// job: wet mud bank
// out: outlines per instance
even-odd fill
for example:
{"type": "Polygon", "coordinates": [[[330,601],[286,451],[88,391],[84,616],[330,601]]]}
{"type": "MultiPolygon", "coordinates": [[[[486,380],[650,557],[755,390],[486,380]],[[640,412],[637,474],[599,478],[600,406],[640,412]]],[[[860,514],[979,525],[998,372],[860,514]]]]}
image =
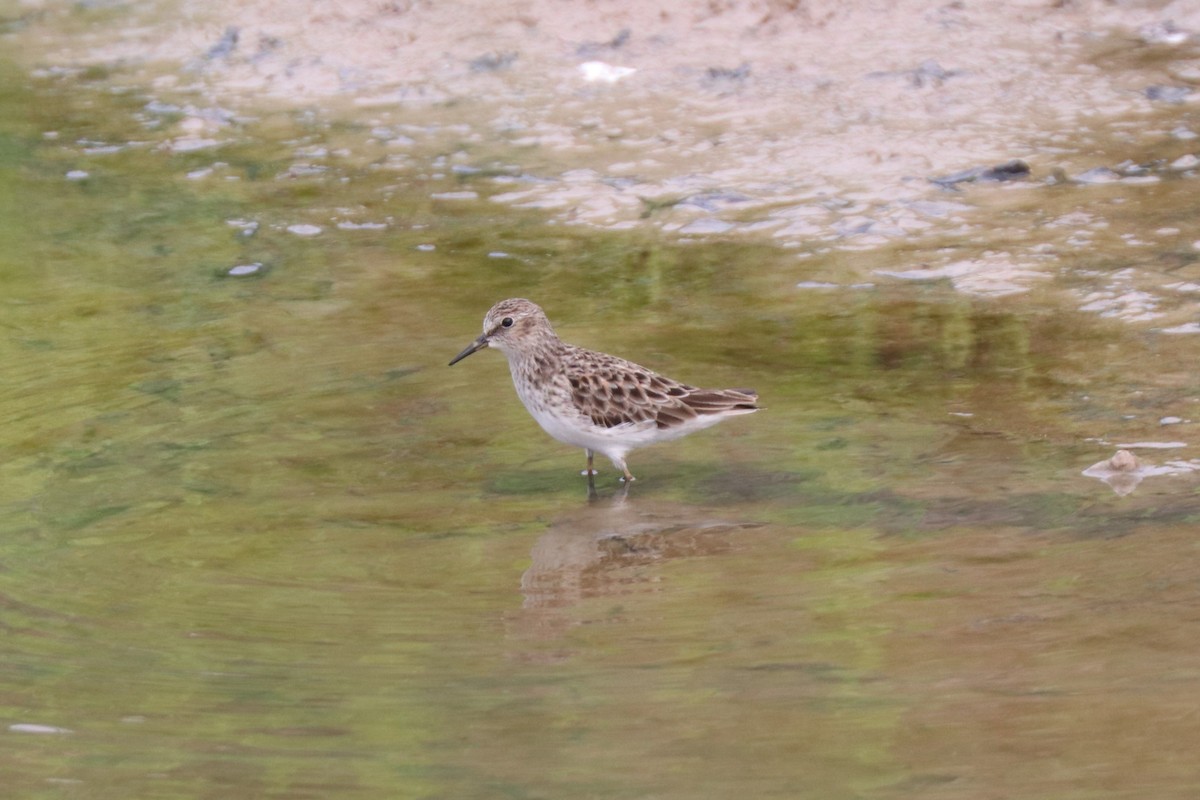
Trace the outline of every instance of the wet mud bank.
{"type": "Polygon", "coordinates": [[[758,235],[803,251],[849,246],[860,248],[972,226],[973,191],[996,176],[1039,184],[1067,179],[1090,182],[1127,179],[1126,158],[1100,162],[1084,140],[1101,129],[1138,137],[1137,121],[1172,109],[1181,119],[1165,132],[1177,139],[1195,135],[1190,116],[1200,72],[1200,12],[1185,3],[1020,2],[1006,4],[837,2],[565,4],[543,0],[498,3],[348,2],[297,9],[277,1],[202,3],[181,1],[131,5],[22,3],[6,26],[28,61],[47,71],[106,68],[117,82],[137,83],[184,112],[177,125],[201,142],[266,107],[289,106],[359,123],[389,152],[379,157],[388,169],[412,164],[414,142],[433,142],[457,173],[479,185],[463,189],[513,207],[539,209],[558,221],[614,229],[649,227],[682,237],[758,235]],[[992,168],[1018,159],[1030,167],[1025,173],[1001,173],[992,168]]]}

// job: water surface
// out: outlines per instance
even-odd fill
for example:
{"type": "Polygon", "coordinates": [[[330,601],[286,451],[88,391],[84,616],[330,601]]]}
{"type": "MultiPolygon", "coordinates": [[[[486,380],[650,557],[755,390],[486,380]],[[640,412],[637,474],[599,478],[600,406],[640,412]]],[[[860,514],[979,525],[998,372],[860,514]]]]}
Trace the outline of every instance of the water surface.
{"type": "Polygon", "coordinates": [[[979,210],[965,233],[797,252],[755,240],[673,241],[657,231],[604,232],[568,226],[488,200],[520,154],[477,153],[432,122],[398,165],[371,126],[279,111],[244,120],[111,88],[103,74],[35,77],[5,66],[0,91],[4,389],[0,403],[0,625],[8,649],[0,673],[1,770],[12,797],[662,797],[1194,797],[1200,781],[1193,759],[1200,677],[1195,422],[1199,414],[1195,335],[1182,332],[1195,317],[1194,192],[1185,177],[1093,187],[967,188],[979,210]],[[515,399],[502,358],[488,352],[447,370],[494,300],[519,294],[542,303],[566,340],[622,354],[691,383],[755,386],[768,410],[631,457],[638,480],[626,494],[606,468],[589,502],[579,453],[545,438],[515,399]],[[1081,471],[1128,443],[1182,444],[1133,450],[1147,463],[1180,462],[1180,474],[1150,477],[1123,497],[1081,471]],[[923,278],[880,274],[962,262],[1002,265],[1038,255],[1040,275],[1011,277],[1020,292],[975,291],[953,272],[923,278]],[[1065,240],[1099,220],[1113,234],[1065,240]]]}

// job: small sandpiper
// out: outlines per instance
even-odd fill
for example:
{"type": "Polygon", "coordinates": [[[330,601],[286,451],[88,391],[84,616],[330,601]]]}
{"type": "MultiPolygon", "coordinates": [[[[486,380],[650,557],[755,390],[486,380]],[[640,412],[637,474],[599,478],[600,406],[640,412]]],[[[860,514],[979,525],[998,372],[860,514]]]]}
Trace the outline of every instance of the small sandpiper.
{"type": "Polygon", "coordinates": [[[485,316],[482,335],[449,362],[451,366],[482,348],[495,347],[506,355],[517,394],[531,415],[548,434],[564,443],[586,449],[588,476],[594,475],[593,460],[595,451],[607,456],[629,482],[634,480],[624,458],[634,448],[678,438],[734,415],[752,413],[759,410],[757,393],[750,389],[707,390],[680,383],[627,360],[568,344],[558,338],[542,308],[527,299],[513,298],[496,303],[485,316]]]}

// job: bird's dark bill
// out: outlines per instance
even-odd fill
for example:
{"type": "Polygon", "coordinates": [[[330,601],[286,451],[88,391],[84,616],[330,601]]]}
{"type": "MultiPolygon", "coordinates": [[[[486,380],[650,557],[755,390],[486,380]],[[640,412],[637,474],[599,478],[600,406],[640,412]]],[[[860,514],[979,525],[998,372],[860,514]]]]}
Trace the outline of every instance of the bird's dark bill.
{"type": "Polygon", "coordinates": [[[477,351],[488,346],[488,341],[485,336],[481,336],[461,352],[449,362],[448,366],[451,366],[477,351]]]}

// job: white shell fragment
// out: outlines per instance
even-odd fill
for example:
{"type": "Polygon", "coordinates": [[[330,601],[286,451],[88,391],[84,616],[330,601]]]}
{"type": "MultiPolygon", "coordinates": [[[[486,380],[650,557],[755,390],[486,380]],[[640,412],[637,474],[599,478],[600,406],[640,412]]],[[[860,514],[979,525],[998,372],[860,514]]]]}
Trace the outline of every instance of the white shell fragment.
{"type": "Polygon", "coordinates": [[[614,83],[635,73],[637,69],[611,65],[605,62],[597,61],[590,61],[580,64],[578,68],[584,80],[590,82],[614,83]]]}

